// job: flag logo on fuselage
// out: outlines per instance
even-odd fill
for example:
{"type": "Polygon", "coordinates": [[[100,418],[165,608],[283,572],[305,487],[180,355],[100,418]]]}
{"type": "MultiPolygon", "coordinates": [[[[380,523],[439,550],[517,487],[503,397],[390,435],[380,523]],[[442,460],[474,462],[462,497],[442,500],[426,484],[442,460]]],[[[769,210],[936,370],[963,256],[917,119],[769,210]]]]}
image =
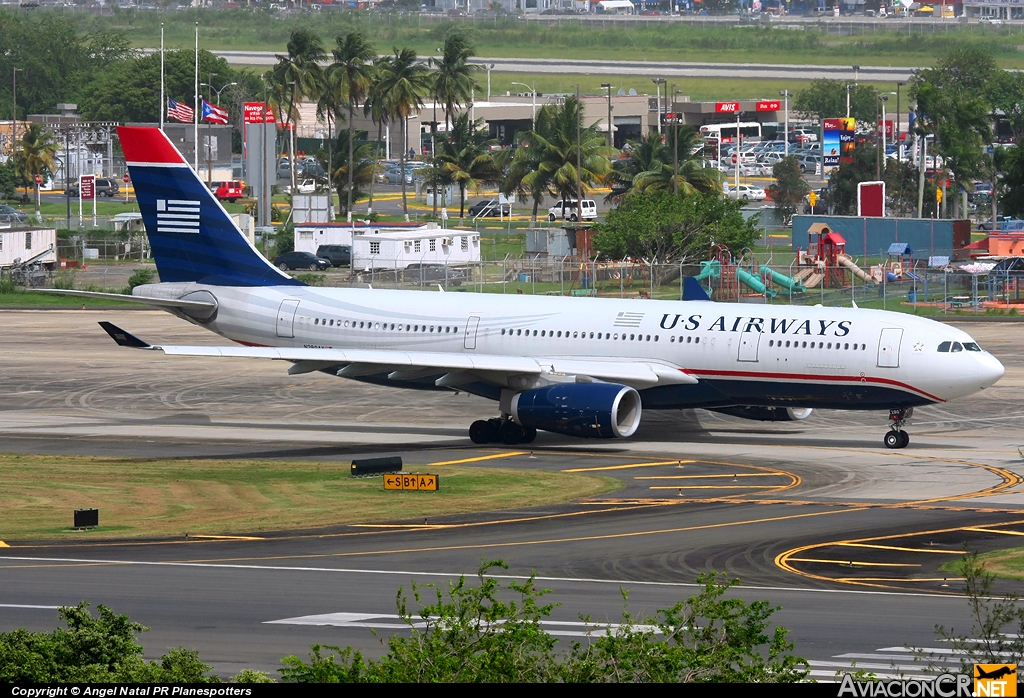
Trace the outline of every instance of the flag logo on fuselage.
{"type": "Polygon", "coordinates": [[[200,230],[200,201],[158,199],[156,203],[157,215],[157,233],[183,233],[198,234],[200,230]]]}
{"type": "Polygon", "coordinates": [[[620,327],[639,327],[645,314],[641,312],[618,312],[613,326],[620,327]]]}

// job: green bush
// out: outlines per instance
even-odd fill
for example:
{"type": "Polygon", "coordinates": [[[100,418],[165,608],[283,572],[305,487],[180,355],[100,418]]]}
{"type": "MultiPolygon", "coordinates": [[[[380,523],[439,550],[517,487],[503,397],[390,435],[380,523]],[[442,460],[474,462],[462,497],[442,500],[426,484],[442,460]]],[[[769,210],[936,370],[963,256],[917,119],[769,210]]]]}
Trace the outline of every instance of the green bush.
{"type": "Polygon", "coordinates": [[[75,288],[75,270],[61,270],[55,275],[53,285],[54,289],[71,290],[75,288]]]}
{"type": "Polygon", "coordinates": [[[327,278],[326,274],[308,273],[297,274],[293,277],[310,286],[317,286],[319,287],[326,286],[327,278]]]}
{"type": "Polygon", "coordinates": [[[16,293],[20,290],[14,280],[9,276],[2,276],[0,279],[0,295],[8,295],[16,293]]]}
{"type": "Polygon", "coordinates": [[[138,286],[152,283],[155,276],[155,270],[147,268],[143,268],[135,270],[129,278],[127,288],[122,292],[127,295],[131,295],[133,289],[138,286]]]}

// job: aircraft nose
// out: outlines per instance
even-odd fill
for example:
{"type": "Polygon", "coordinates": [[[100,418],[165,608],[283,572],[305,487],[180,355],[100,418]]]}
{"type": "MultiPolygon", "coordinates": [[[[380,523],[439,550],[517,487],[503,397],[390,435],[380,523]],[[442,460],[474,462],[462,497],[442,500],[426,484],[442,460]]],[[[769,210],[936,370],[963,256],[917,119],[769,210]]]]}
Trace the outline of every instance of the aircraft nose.
{"type": "Polygon", "coordinates": [[[978,357],[978,376],[981,381],[982,388],[988,387],[996,383],[1005,373],[1005,369],[1000,361],[990,354],[986,353],[978,357]]]}

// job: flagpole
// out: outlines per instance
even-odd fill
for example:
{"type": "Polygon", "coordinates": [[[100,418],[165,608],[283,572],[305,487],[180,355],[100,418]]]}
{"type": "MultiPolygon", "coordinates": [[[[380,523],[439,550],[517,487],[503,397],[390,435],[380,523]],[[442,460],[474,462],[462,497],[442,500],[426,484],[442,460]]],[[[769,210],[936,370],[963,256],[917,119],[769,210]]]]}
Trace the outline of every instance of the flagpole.
{"type": "Polygon", "coordinates": [[[195,94],[194,101],[194,170],[198,175],[198,151],[199,147],[198,134],[199,114],[200,110],[199,101],[198,44],[198,21],[195,24],[195,63],[194,86],[195,94]]]}
{"type": "Polygon", "coordinates": [[[164,122],[166,107],[167,109],[165,94],[164,74],[165,68],[164,39],[164,26],[161,22],[161,44],[160,55],[161,59],[160,78],[160,97],[159,120],[161,132],[164,130],[164,122]]]}

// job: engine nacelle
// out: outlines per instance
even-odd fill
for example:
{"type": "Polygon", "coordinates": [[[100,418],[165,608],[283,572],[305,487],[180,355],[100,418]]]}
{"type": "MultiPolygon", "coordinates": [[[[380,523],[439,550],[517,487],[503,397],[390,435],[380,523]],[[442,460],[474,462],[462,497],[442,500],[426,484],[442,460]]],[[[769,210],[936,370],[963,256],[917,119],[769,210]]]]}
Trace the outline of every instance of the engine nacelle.
{"type": "Polygon", "coordinates": [[[761,421],[797,421],[805,419],[811,415],[813,408],[793,408],[750,406],[735,406],[733,407],[715,408],[711,411],[745,419],[761,421]]]}
{"type": "Polygon", "coordinates": [[[608,383],[563,383],[519,393],[512,397],[510,413],[514,421],[523,426],[579,437],[604,438],[623,438],[631,436],[639,426],[642,412],[641,400],[637,390],[624,385],[608,383]]]}

